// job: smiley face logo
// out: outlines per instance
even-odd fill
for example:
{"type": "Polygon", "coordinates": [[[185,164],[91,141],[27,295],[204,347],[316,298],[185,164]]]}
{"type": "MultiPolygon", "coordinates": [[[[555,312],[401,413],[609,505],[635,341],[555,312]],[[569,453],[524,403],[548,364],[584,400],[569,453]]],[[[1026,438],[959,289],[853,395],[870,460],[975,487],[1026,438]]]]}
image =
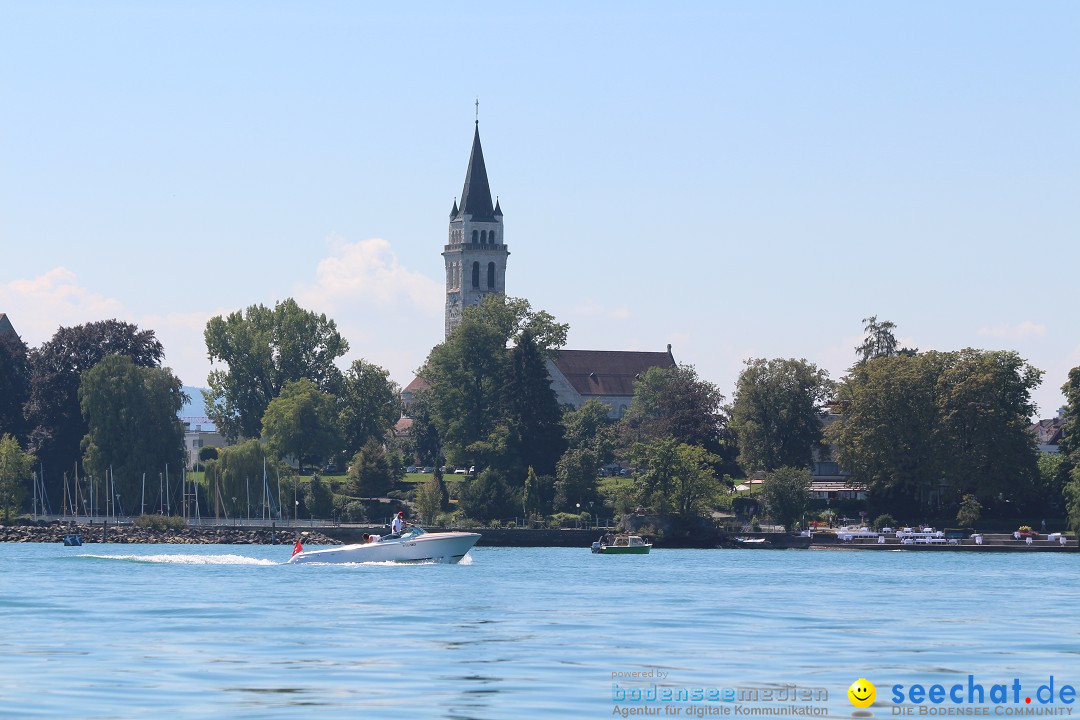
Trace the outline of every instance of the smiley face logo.
{"type": "Polygon", "coordinates": [[[876,689],[874,685],[865,679],[860,678],[851,685],[848,690],[848,697],[853,706],[860,708],[866,708],[873,704],[876,698],[876,689]]]}

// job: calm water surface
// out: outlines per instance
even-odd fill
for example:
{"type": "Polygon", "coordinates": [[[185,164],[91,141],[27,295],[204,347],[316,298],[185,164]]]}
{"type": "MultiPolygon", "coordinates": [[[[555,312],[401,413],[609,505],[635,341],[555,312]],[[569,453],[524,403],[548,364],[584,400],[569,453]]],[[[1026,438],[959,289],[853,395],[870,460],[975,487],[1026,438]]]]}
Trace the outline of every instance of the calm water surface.
{"type": "Polygon", "coordinates": [[[584,549],[477,548],[462,565],[285,566],[290,547],[228,546],[1,544],[0,554],[0,717],[171,718],[362,718],[384,714],[417,718],[612,718],[614,681],[622,687],[651,687],[650,681],[613,679],[612,673],[663,671],[660,687],[775,687],[787,684],[828,689],[830,715],[851,715],[845,689],[862,676],[878,685],[877,717],[889,716],[888,689],[893,683],[954,684],[972,674],[988,686],[994,682],[1080,683],[1080,554],[964,554],[954,553],[656,550],[649,556],[597,556],[584,549]]]}

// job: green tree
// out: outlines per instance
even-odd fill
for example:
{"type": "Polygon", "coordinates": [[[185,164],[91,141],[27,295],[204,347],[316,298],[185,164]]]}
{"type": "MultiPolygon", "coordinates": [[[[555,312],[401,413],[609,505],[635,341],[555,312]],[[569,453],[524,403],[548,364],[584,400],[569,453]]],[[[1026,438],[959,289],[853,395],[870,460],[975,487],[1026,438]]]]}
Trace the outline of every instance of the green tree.
{"type": "Polygon", "coordinates": [[[635,383],[633,400],[621,423],[626,446],[641,442],[647,443],[669,437],[685,444],[701,446],[716,458],[715,472],[718,476],[736,471],[735,458],[737,447],[733,435],[726,425],[728,421],[723,404],[725,399],[716,386],[698,377],[695,368],[690,365],[681,365],[669,368],[649,368],[635,383]]]}
{"type": "Polygon", "coordinates": [[[594,451],[598,465],[611,463],[617,441],[615,424],[609,417],[609,407],[597,399],[589,399],[578,408],[569,408],[564,412],[563,419],[565,438],[570,448],[588,449],[594,451]]]}
{"type": "Polygon", "coordinates": [[[1080,534],[1080,366],[1070,370],[1067,381],[1061,388],[1066,400],[1064,417],[1063,435],[1059,448],[1063,458],[1060,472],[1067,473],[1068,480],[1064,490],[1066,509],[1071,527],[1080,534]]]}
{"type": "Polygon", "coordinates": [[[525,481],[524,489],[522,493],[522,504],[523,516],[527,518],[534,514],[539,512],[541,504],[540,497],[540,480],[536,473],[534,467],[529,466],[525,481]]]}
{"type": "Polygon", "coordinates": [[[30,382],[30,367],[27,346],[17,335],[0,333],[0,434],[9,433],[17,437],[24,437],[26,433],[26,424],[24,416],[24,405],[29,396],[30,382]]]}
{"type": "Polygon", "coordinates": [[[38,458],[43,470],[49,497],[61,497],[64,472],[71,474],[82,455],[81,442],[89,430],[80,407],[79,390],[82,375],[110,355],[126,355],[139,367],[158,367],[163,357],[163,348],[151,330],[140,330],[134,325],[113,320],[108,320],[71,327],[60,327],[50,340],[30,352],[31,383],[26,412],[31,428],[29,448],[38,458]]]}
{"type": "Polygon", "coordinates": [[[415,497],[417,511],[425,523],[432,523],[442,509],[443,499],[438,480],[433,477],[417,486],[415,497]]]}
{"type": "Polygon", "coordinates": [[[504,519],[516,516],[517,509],[521,506],[520,493],[512,489],[503,472],[494,468],[488,468],[464,485],[459,503],[459,507],[467,517],[486,522],[498,519],[504,519]]]}
{"type": "Polygon", "coordinates": [[[426,391],[417,391],[414,396],[413,401],[409,409],[408,414],[412,422],[409,432],[411,437],[413,455],[421,465],[434,466],[442,465],[439,461],[441,442],[438,431],[431,412],[430,392],[426,391]]]}
{"type": "Polygon", "coordinates": [[[222,448],[212,471],[218,483],[217,493],[218,499],[228,515],[239,516],[251,515],[251,507],[259,507],[265,490],[264,479],[280,474],[280,468],[274,466],[265,446],[255,438],[238,444],[222,448]]]}
{"type": "Polygon", "coordinates": [[[297,460],[301,473],[306,461],[319,462],[337,451],[340,443],[334,397],[320,390],[307,378],[286,383],[279,396],[272,400],[264,413],[262,425],[270,450],[279,457],[291,456],[297,460]]]}
{"type": "Polygon", "coordinates": [[[669,513],[684,517],[699,515],[713,505],[723,486],[713,470],[717,460],[702,447],[679,443],[675,438],[664,438],[648,443],[638,443],[632,450],[633,461],[637,470],[636,480],[639,503],[662,513],[669,513]]]}
{"type": "Polygon", "coordinates": [[[333,513],[333,495],[330,488],[317,473],[311,476],[307,491],[304,496],[304,506],[309,518],[329,518],[333,513]]]}
{"type": "MultiPolygon", "coordinates": [[[[210,461],[217,460],[219,456],[219,449],[215,447],[207,445],[200,448],[198,454],[198,464],[203,465],[210,461]]],[[[199,467],[195,469],[198,471],[199,467]]]]}
{"type": "Polygon", "coordinates": [[[579,408],[566,410],[563,416],[563,423],[567,449],[556,465],[553,505],[555,510],[566,511],[576,510],[576,504],[594,502],[600,499],[598,493],[598,468],[613,462],[617,431],[608,416],[608,406],[598,400],[590,399],[579,408]]]}
{"type": "Polygon", "coordinates": [[[1051,513],[1060,512],[1063,506],[1064,498],[1064,490],[1069,481],[1065,459],[1062,453],[1039,452],[1037,459],[1038,476],[1036,492],[1037,496],[1036,503],[1051,513]]]}
{"type": "Polygon", "coordinates": [[[813,459],[815,450],[823,451],[822,405],[833,396],[834,386],[826,371],[803,359],[750,359],[737,380],[730,425],[738,439],[740,465],[748,472],[759,470],[770,471],[783,466],[809,466],[813,459]]]}
{"type": "Polygon", "coordinates": [[[433,349],[420,373],[428,383],[431,418],[442,441],[447,460],[456,465],[484,467],[497,459],[505,470],[523,470],[518,429],[547,423],[542,411],[532,418],[517,414],[509,396],[510,387],[517,387],[528,378],[529,386],[535,389],[535,378],[525,368],[535,368],[531,358],[522,358],[523,375],[513,385],[514,370],[508,345],[520,343],[526,333],[541,357],[547,357],[565,342],[567,328],[542,311],[533,312],[526,301],[490,293],[479,306],[466,308],[460,323],[445,341],[433,349]]]}
{"type": "Polygon", "coordinates": [[[23,452],[16,438],[9,434],[4,434],[0,439],[0,504],[3,508],[5,524],[9,522],[12,511],[18,512],[26,495],[26,483],[33,478],[33,466],[36,461],[33,455],[23,452]]]}
{"type": "Polygon", "coordinates": [[[93,476],[104,477],[110,470],[113,492],[132,500],[141,494],[143,474],[153,476],[169,465],[177,472],[186,465],[182,426],[177,417],[186,399],[180,381],[168,369],[139,367],[127,355],[110,355],[83,374],[78,392],[83,416],[88,429],[83,441],[84,466],[93,476]]]}
{"type": "Polygon", "coordinates": [[[860,358],[859,362],[864,363],[872,359],[884,357],[894,357],[897,353],[897,342],[893,332],[897,325],[889,321],[878,321],[876,316],[871,316],[862,320],[866,336],[861,344],[855,349],[860,358]]]}
{"type": "Polygon", "coordinates": [[[356,494],[362,497],[383,497],[392,489],[395,476],[383,444],[375,438],[369,438],[361,450],[354,458],[348,473],[348,477],[356,494]]]}
{"type": "Polygon", "coordinates": [[[854,367],[838,388],[839,418],[825,430],[826,439],[836,446],[835,456],[841,466],[851,473],[855,480],[866,485],[876,497],[890,502],[896,512],[915,511],[938,485],[940,471],[935,462],[936,385],[936,368],[923,357],[898,356],[891,358],[881,358],[854,367]]]}
{"type": "Polygon", "coordinates": [[[938,430],[942,437],[938,442],[942,478],[946,479],[955,497],[970,493],[985,497],[1004,496],[1019,499],[1032,494],[1038,476],[1037,450],[1028,429],[1036,409],[1030,394],[1041,383],[1042,371],[1030,366],[1015,352],[966,349],[944,355],[937,381],[938,430]]]}
{"type": "Polygon", "coordinates": [[[508,408],[509,422],[513,430],[522,466],[535,468],[542,474],[551,474],[566,445],[563,435],[562,412],[558,404],[545,363],[544,353],[537,343],[531,327],[521,332],[516,345],[510,352],[508,382],[505,392],[508,408]]]}
{"type": "Polygon", "coordinates": [[[970,527],[980,518],[982,507],[977,498],[971,494],[965,494],[962,499],[956,518],[957,523],[963,527],[970,527]]]}
{"type": "Polygon", "coordinates": [[[363,447],[367,440],[373,437],[381,439],[401,416],[400,387],[389,379],[389,371],[360,359],[353,362],[344,374],[341,397],[340,423],[345,455],[351,457],[363,447]]]}
{"type": "Polygon", "coordinates": [[[762,486],[766,509],[774,520],[784,525],[790,531],[806,510],[809,500],[809,495],[812,477],[808,468],[796,467],[782,467],[768,473],[762,486]]]}
{"type": "Polygon", "coordinates": [[[317,389],[337,395],[342,375],[333,362],[347,352],[349,343],[338,333],[335,323],[324,315],[301,309],[291,297],[276,304],[273,309],[260,305],[249,306],[245,313],[235,312],[225,317],[217,316],[208,321],[204,334],[209,360],[226,364],[229,370],[212,370],[208,377],[209,390],[204,392],[208,416],[230,441],[242,437],[258,437],[264,413],[272,400],[279,396],[288,382],[307,378],[317,389]]]}
{"type": "Polygon", "coordinates": [[[587,507],[590,502],[596,502],[599,498],[597,491],[597,465],[594,453],[586,448],[569,448],[557,462],[554,505],[555,511],[576,511],[579,504],[587,507]]]}
{"type": "Polygon", "coordinates": [[[853,368],[838,390],[840,417],[826,431],[826,438],[836,445],[838,462],[879,497],[914,500],[912,511],[936,498],[941,487],[956,501],[967,492],[981,498],[1030,496],[1037,471],[1034,445],[1027,431],[1028,417],[1035,411],[1029,395],[1041,380],[1041,372],[1024,362],[1015,352],[967,350],[952,352],[935,352],[874,358],[853,368]]]}

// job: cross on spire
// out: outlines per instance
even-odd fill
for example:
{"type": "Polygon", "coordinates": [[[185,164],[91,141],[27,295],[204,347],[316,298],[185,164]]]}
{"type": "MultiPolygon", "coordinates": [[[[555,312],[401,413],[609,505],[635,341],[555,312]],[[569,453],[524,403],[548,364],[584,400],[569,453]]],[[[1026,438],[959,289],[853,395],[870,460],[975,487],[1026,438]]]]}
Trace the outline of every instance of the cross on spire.
{"type": "Polygon", "coordinates": [[[478,107],[479,105],[478,98],[477,96],[475,104],[476,110],[476,115],[475,124],[478,125],[478,107]]]}

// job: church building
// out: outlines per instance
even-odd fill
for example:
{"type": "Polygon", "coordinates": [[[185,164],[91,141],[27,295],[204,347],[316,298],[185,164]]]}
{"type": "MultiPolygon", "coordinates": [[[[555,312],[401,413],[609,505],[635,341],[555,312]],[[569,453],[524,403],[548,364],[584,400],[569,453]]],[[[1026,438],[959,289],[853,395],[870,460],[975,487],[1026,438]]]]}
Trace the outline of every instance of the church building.
{"type": "MultiPolygon", "coordinates": [[[[450,215],[447,242],[442,253],[446,271],[445,334],[447,338],[459,323],[465,307],[478,305],[487,293],[506,293],[506,274],[509,251],[504,234],[503,213],[498,198],[493,202],[477,121],[461,199],[455,199],[450,215]]],[[[591,398],[607,404],[610,418],[621,418],[628,408],[634,393],[634,380],[651,367],[671,368],[675,366],[670,344],[664,352],[560,350],[556,359],[547,361],[548,372],[559,403],[579,407],[591,398]]],[[[428,388],[426,382],[417,376],[402,392],[406,412],[416,391],[428,388]]]]}

